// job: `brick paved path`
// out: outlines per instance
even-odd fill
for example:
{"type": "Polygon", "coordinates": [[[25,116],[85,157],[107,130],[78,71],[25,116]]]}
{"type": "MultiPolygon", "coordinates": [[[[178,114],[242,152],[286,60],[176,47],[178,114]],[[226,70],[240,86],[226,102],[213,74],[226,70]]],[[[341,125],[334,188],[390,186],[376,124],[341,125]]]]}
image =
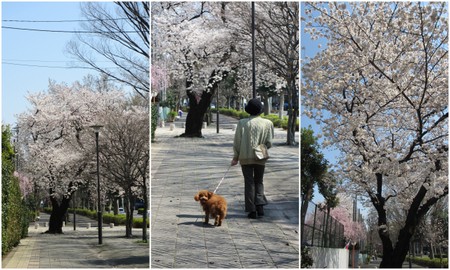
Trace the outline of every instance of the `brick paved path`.
{"type": "MultiPolygon", "coordinates": [[[[205,138],[173,138],[185,131],[178,125],[172,132],[168,126],[156,129],[156,142],[152,144],[151,174],[152,178],[151,205],[152,218],[151,223],[151,268],[299,268],[299,170],[299,147],[280,146],[285,143],[286,133],[280,129],[276,129],[274,147],[269,150],[271,157],[266,166],[266,171],[264,179],[266,194],[270,204],[265,207],[265,217],[255,220],[249,220],[244,210],[244,182],[239,165],[232,167],[217,192],[228,200],[228,213],[222,227],[203,226],[203,214],[198,202],[192,199],[199,189],[214,189],[226,172],[232,157],[232,142],[234,133],[231,129],[221,128],[218,135],[214,124],[202,131],[205,138]]],[[[221,116],[221,122],[228,124],[234,120],[221,116]]]]}

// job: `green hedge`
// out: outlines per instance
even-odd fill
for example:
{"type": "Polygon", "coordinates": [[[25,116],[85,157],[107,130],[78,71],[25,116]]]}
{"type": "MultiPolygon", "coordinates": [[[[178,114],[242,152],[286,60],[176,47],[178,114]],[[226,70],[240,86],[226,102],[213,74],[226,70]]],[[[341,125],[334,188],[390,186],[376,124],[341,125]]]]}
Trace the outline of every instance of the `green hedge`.
{"type": "MultiPolygon", "coordinates": [[[[117,226],[118,225],[125,225],[126,223],[126,215],[124,214],[120,214],[116,215],[112,214],[103,214],[103,223],[110,224],[112,223],[117,226]]],[[[133,224],[134,226],[134,221],[133,224]]]]}
{"type": "MultiPolygon", "coordinates": [[[[262,117],[271,121],[272,121],[275,127],[279,127],[284,129],[287,130],[288,122],[288,116],[283,116],[281,120],[277,114],[270,114],[268,115],[262,115],[262,117]]],[[[219,108],[219,113],[239,119],[248,118],[250,115],[244,111],[240,111],[233,109],[219,108]]],[[[296,122],[296,131],[299,131],[299,119],[297,119],[296,122]]],[[[216,112],[215,108],[211,111],[216,112]]]]}
{"type": "MultiPolygon", "coordinates": [[[[126,223],[126,214],[120,214],[116,215],[107,213],[103,213],[103,223],[107,224],[111,224],[112,223],[116,226],[121,225],[125,225],[126,223]]],[[[86,209],[75,209],[76,213],[76,214],[88,217],[92,219],[97,220],[97,212],[92,210],[86,209]]],[[[142,228],[143,220],[143,218],[133,218],[133,228],[142,228]]],[[[51,213],[51,208],[45,208],[44,211],[48,213],[51,213]]],[[[68,211],[69,213],[73,213],[73,209],[69,209],[68,211]]],[[[147,217],[147,228],[149,224],[149,219],[147,217]]]]}
{"type": "Polygon", "coordinates": [[[12,176],[9,182],[4,189],[4,180],[5,176],[3,173],[2,178],[2,194],[7,194],[6,200],[2,202],[2,254],[6,254],[13,248],[19,244],[21,239],[28,236],[29,218],[29,212],[26,207],[21,198],[21,193],[18,179],[12,176]]]}
{"type": "MultiPolygon", "coordinates": [[[[430,268],[439,268],[441,267],[440,260],[439,258],[435,258],[432,260],[428,257],[412,257],[412,263],[425,267],[430,268]]],[[[446,258],[442,259],[443,268],[448,268],[448,260],[449,259],[446,258]]],[[[405,259],[408,260],[408,258],[405,259]]]]}
{"type": "Polygon", "coordinates": [[[178,113],[174,111],[170,111],[167,115],[167,121],[170,122],[174,121],[176,117],[178,114],[178,113]]]}
{"type": "MultiPolygon", "coordinates": [[[[219,113],[229,116],[234,117],[240,119],[247,118],[250,116],[247,112],[243,111],[240,111],[233,109],[219,108],[219,113]]],[[[211,111],[216,112],[216,110],[214,109],[211,111]]]]}
{"type": "Polygon", "coordinates": [[[158,121],[158,107],[157,105],[152,103],[151,108],[151,141],[153,142],[155,138],[155,132],[157,127],[158,121]]]}
{"type": "Polygon", "coordinates": [[[11,133],[9,127],[2,126],[2,254],[5,255],[20,243],[20,240],[28,235],[28,230],[30,217],[28,208],[23,200],[18,178],[14,176],[14,163],[15,159],[14,152],[10,143],[11,139],[11,133]]]}

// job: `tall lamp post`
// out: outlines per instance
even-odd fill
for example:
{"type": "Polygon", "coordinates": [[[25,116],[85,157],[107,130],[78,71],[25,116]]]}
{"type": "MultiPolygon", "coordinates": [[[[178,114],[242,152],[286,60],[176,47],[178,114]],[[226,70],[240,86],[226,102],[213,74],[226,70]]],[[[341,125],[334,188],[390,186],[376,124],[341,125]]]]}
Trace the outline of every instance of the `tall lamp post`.
{"type": "Polygon", "coordinates": [[[217,90],[216,103],[216,130],[218,134],[219,132],[219,92],[220,88],[218,84],[217,90]]]}
{"type": "Polygon", "coordinates": [[[97,219],[98,217],[98,240],[100,246],[102,243],[102,210],[101,206],[100,185],[99,164],[99,148],[98,143],[99,133],[100,129],[104,126],[98,125],[92,125],[91,128],[93,128],[95,133],[96,141],[96,148],[97,168],[97,184],[98,214],[97,219]]]}
{"type": "Polygon", "coordinates": [[[252,83],[252,88],[253,98],[256,98],[256,77],[255,50],[255,2],[253,1],[251,2],[252,14],[251,12],[252,20],[251,30],[252,34],[252,83]]]}

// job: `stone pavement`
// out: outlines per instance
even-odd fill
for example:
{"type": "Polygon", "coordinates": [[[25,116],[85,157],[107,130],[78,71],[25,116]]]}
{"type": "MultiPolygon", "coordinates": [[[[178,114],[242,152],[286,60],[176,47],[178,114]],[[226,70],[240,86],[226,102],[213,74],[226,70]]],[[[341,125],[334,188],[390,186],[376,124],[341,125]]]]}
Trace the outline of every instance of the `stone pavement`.
{"type": "MultiPolygon", "coordinates": [[[[365,264],[361,267],[364,268],[379,268],[380,262],[381,264],[381,259],[379,258],[376,260],[372,261],[368,264],[365,264]]],[[[408,255],[403,263],[402,268],[410,268],[409,264],[408,255]]],[[[411,264],[411,268],[428,268],[426,267],[420,266],[413,263],[411,264]]],[[[350,269],[350,266],[349,267],[350,269]]]]}
{"type": "Polygon", "coordinates": [[[98,246],[98,233],[96,225],[97,221],[86,218],[87,217],[77,216],[77,227],[75,232],[73,229],[73,223],[68,223],[63,229],[64,234],[60,235],[43,234],[48,228],[44,227],[44,222],[48,221],[49,215],[41,212],[40,226],[36,229],[33,223],[29,228],[29,236],[21,240],[20,244],[7,255],[2,258],[2,268],[112,268],[149,268],[149,243],[141,243],[142,229],[133,229],[134,237],[130,239],[125,238],[125,226],[115,226],[114,228],[104,225],[102,232],[103,234],[103,244],[98,246]],[[93,226],[88,230],[86,226],[87,222],[91,222],[93,226]]]}
{"type": "MultiPolygon", "coordinates": [[[[271,157],[266,165],[266,170],[264,180],[265,192],[270,204],[265,207],[265,217],[254,220],[248,219],[244,209],[244,183],[242,173],[239,165],[232,167],[216,192],[225,197],[228,203],[228,212],[222,227],[213,227],[211,220],[209,225],[203,225],[203,213],[199,203],[194,200],[194,195],[201,189],[214,190],[226,172],[232,159],[232,144],[234,133],[230,128],[221,128],[217,135],[215,123],[202,131],[205,138],[174,138],[185,131],[178,122],[175,129],[171,131],[166,123],[165,128],[158,127],[156,131],[156,140],[151,147],[151,268],[286,268],[299,269],[299,148],[284,145],[286,140],[286,131],[276,128],[274,146],[269,151],[271,157]]],[[[229,124],[237,121],[221,115],[221,124],[229,124]]]]}

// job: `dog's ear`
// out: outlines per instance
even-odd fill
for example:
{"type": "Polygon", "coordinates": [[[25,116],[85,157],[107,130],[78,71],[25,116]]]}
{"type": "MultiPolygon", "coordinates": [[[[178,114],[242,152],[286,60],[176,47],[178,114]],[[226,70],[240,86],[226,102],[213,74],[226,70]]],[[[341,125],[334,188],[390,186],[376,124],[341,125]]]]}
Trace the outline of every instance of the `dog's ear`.
{"type": "Polygon", "coordinates": [[[197,201],[199,201],[199,195],[198,194],[194,196],[194,200],[197,201]]]}
{"type": "Polygon", "coordinates": [[[208,191],[208,198],[210,198],[215,194],[213,192],[208,191]]]}

